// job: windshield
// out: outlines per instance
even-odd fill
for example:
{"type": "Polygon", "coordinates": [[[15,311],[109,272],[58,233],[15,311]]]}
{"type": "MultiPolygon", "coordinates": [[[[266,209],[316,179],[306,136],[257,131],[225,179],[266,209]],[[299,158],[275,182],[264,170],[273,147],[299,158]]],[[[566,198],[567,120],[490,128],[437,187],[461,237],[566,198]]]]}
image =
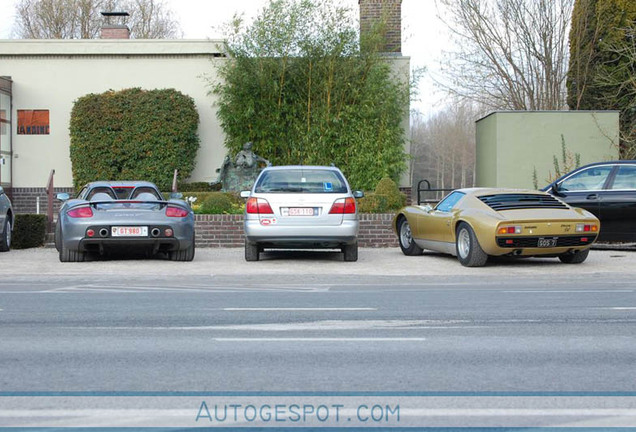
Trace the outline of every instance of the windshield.
{"type": "Polygon", "coordinates": [[[332,170],[308,169],[290,169],[288,170],[273,170],[264,172],[256,185],[255,190],[256,193],[347,193],[347,185],[339,172],[332,170]]]}

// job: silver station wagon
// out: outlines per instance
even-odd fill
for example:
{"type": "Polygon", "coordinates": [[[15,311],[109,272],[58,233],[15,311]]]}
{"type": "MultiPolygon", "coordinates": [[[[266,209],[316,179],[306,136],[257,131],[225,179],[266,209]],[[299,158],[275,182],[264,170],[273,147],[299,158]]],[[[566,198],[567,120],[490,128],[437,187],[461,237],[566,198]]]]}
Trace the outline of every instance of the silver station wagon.
{"type": "Polygon", "coordinates": [[[358,256],[358,244],[357,240],[359,224],[355,198],[363,197],[362,191],[352,192],[343,174],[338,168],[326,166],[278,166],[265,168],[260,174],[251,191],[242,191],[241,196],[247,199],[244,224],[245,236],[245,260],[250,261],[258,261],[260,252],[267,248],[284,249],[340,249],[344,256],[344,261],[356,261],[358,256]]]}

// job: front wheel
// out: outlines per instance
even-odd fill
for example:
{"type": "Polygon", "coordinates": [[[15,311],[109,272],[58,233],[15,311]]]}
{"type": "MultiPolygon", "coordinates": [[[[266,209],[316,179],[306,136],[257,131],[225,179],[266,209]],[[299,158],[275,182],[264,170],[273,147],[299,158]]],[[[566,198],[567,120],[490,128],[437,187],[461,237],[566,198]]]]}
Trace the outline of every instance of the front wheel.
{"type": "Polygon", "coordinates": [[[565,253],[558,256],[558,257],[562,263],[571,264],[579,264],[583,262],[587,259],[590,249],[585,250],[565,253]]]}
{"type": "Polygon", "coordinates": [[[9,220],[10,215],[8,214],[5,222],[4,231],[0,239],[0,252],[4,252],[9,251],[11,244],[12,228],[11,223],[9,220]]]}
{"type": "Polygon", "coordinates": [[[398,234],[399,244],[402,251],[404,255],[412,256],[419,255],[423,254],[423,249],[418,246],[415,242],[412,236],[412,232],[409,223],[405,217],[401,217],[398,222],[398,229],[397,227],[398,234]]]}
{"type": "Polygon", "coordinates": [[[485,265],[488,258],[488,255],[483,251],[473,230],[468,224],[463,222],[458,225],[456,236],[456,251],[458,259],[463,266],[470,267],[479,267],[485,265]]]}

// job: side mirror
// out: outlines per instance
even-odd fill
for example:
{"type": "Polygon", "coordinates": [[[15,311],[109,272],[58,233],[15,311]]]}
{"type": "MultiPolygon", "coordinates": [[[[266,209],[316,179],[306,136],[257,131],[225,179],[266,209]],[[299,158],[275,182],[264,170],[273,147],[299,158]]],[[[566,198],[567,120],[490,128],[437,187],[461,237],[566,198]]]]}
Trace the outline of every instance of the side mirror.
{"type": "Polygon", "coordinates": [[[364,192],[359,190],[355,190],[357,191],[353,191],[353,197],[357,199],[359,198],[363,198],[364,196],[364,192]]]}
{"type": "Polygon", "coordinates": [[[65,201],[69,199],[70,197],[71,196],[67,193],[58,193],[56,196],[57,199],[61,201],[65,201]]]}
{"type": "Polygon", "coordinates": [[[183,194],[179,192],[172,192],[169,197],[171,198],[169,199],[181,199],[183,198],[183,194]]]}
{"type": "Polygon", "coordinates": [[[241,191],[240,193],[240,197],[243,198],[249,198],[251,193],[250,191],[241,191]]]}
{"type": "Polygon", "coordinates": [[[560,196],[561,195],[559,191],[559,187],[557,183],[553,183],[550,188],[551,195],[552,194],[556,196],[560,196]]]}

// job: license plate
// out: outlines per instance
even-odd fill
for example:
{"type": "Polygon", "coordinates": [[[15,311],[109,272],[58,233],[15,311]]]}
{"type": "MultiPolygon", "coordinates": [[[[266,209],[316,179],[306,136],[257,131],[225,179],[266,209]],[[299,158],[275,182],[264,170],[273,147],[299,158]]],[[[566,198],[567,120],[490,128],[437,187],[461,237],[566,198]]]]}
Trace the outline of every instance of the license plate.
{"type": "Polygon", "coordinates": [[[539,238],[538,243],[538,247],[543,248],[547,248],[556,247],[557,245],[557,239],[555,238],[539,238]]]}
{"type": "Polygon", "coordinates": [[[317,209],[315,208],[306,208],[302,207],[304,208],[289,208],[288,211],[288,215],[291,216],[313,216],[317,214],[317,209]]]}
{"type": "Polygon", "coordinates": [[[113,237],[148,237],[148,226],[113,226],[111,232],[113,237]]]}

